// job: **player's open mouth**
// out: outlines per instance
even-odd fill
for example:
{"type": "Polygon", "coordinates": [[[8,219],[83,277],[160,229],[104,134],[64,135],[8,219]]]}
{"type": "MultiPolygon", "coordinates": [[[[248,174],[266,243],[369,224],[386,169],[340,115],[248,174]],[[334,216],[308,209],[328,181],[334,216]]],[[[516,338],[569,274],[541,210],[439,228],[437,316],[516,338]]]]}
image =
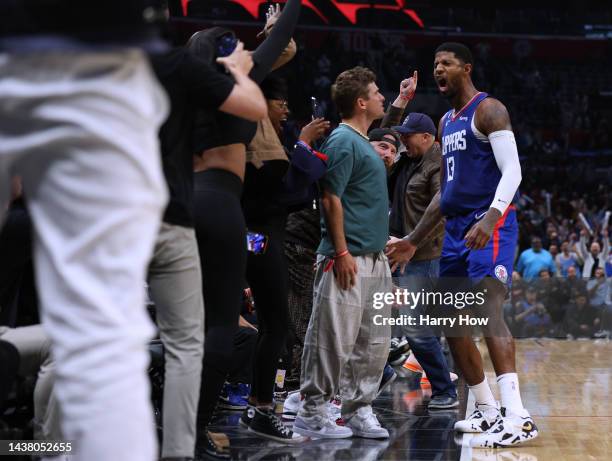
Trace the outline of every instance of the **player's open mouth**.
{"type": "Polygon", "coordinates": [[[447,82],[445,78],[438,78],[436,79],[439,89],[439,90],[443,92],[447,90],[447,82]]]}

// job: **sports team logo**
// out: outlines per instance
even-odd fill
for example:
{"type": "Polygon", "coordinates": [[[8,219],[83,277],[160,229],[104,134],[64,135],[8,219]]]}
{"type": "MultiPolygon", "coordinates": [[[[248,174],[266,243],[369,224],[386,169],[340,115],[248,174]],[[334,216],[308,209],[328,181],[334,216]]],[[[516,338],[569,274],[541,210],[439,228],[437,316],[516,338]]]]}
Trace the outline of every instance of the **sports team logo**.
{"type": "Polygon", "coordinates": [[[505,284],[507,282],[508,278],[508,273],[504,265],[497,265],[494,270],[495,275],[498,280],[505,284]]]}

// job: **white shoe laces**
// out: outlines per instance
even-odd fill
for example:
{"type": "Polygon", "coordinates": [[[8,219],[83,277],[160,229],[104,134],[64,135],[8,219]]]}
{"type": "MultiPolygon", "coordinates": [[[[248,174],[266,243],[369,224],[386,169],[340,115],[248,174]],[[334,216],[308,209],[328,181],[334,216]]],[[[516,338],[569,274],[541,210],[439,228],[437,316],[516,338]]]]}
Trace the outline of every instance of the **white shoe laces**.
{"type": "Polygon", "coordinates": [[[368,414],[364,415],[359,415],[362,420],[365,427],[369,429],[374,428],[379,428],[381,427],[380,423],[377,418],[377,417],[374,413],[370,411],[368,414]]]}

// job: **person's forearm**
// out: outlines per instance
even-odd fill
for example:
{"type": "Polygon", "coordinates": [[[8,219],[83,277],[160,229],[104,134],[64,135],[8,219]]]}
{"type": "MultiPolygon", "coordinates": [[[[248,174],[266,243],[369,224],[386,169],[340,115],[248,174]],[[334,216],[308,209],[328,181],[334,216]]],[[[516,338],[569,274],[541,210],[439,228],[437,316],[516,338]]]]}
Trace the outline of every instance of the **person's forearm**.
{"type": "Polygon", "coordinates": [[[229,96],[220,108],[222,111],[230,113],[251,121],[258,121],[267,116],[268,110],[267,104],[263,94],[259,86],[245,74],[238,71],[233,71],[232,74],[236,83],[229,96]]]}
{"type": "Polygon", "coordinates": [[[578,248],[580,255],[585,263],[588,256],[588,250],[586,246],[586,237],[581,235],[579,240],[579,244],[578,248]]]}
{"type": "Polygon", "coordinates": [[[422,217],[417,224],[415,228],[411,233],[403,238],[407,240],[418,247],[422,245],[425,239],[440,222],[443,218],[440,206],[440,193],[438,192],[433,198],[422,217]]]}
{"type": "Polygon", "coordinates": [[[250,74],[251,78],[259,83],[268,75],[272,67],[291,40],[298,20],[301,7],[301,0],[290,0],[286,3],[281,15],[268,36],[264,41],[253,53],[254,66],[250,74]]]}
{"type": "Polygon", "coordinates": [[[271,69],[273,71],[285,65],[295,57],[297,51],[297,47],[295,42],[292,38],[289,43],[273,65],[271,69]]]}
{"type": "Polygon", "coordinates": [[[517,321],[521,321],[526,317],[532,313],[535,309],[536,308],[532,307],[527,310],[519,314],[515,317],[517,321]]]}
{"type": "Polygon", "coordinates": [[[396,104],[397,99],[392,105],[388,106],[387,110],[381,122],[380,127],[383,128],[390,128],[393,126],[397,126],[401,124],[401,119],[404,113],[404,110],[408,102],[409,101],[405,101],[405,104],[401,105],[396,104]]]}
{"type": "Polygon", "coordinates": [[[324,214],[329,233],[336,252],[336,254],[348,249],[345,237],[343,223],[343,211],[341,201],[337,196],[324,192],[321,201],[324,214]]]}

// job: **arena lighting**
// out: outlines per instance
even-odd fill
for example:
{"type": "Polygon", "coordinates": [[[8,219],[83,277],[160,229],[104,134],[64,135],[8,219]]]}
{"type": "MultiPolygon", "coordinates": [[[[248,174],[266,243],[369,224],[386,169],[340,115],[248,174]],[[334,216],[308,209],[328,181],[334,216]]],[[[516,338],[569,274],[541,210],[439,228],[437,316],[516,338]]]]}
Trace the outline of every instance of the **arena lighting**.
{"type": "MultiPolygon", "coordinates": [[[[259,6],[264,3],[268,3],[270,0],[227,0],[231,2],[237,3],[243,7],[253,18],[257,19],[258,17],[259,6]]],[[[329,20],[312,4],[310,0],[302,0],[302,5],[310,9],[320,18],[327,24],[329,23],[329,20]]],[[[182,7],[184,16],[188,15],[187,14],[187,6],[190,0],[181,0],[182,7]]],[[[280,0],[274,3],[285,3],[286,0],[280,0]]]]}
{"type": "Polygon", "coordinates": [[[395,0],[396,5],[378,5],[370,3],[366,4],[345,3],[340,0],[330,0],[333,5],[344,15],[347,20],[353,24],[356,24],[357,20],[357,11],[365,9],[385,10],[401,12],[409,16],[419,27],[424,28],[424,23],[414,10],[405,8],[407,0],[395,0]]]}
{"type": "MultiPolygon", "coordinates": [[[[412,19],[420,28],[424,28],[424,23],[414,10],[406,8],[407,0],[394,0],[396,5],[382,4],[374,4],[371,2],[360,4],[350,3],[346,3],[341,0],[329,0],[332,5],[352,24],[356,24],[358,11],[368,9],[394,11],[403,13],[412,19]]],[[[227,0],[235,3],[239,3],[255,20],[258,16],[259,6],[264,3],[268,3],[268,0],[227,0]]],[[[303,0],[303,5],[311,10],[328,25],[329,21],[328,18],[322,14],[320,10],[314,6],[310,0],[303,0]]],[[[181,0],[184,15],[187,15],[187,5],[190,0],[181,0]]],[[[279,3],[284,3],[286,0],[279,0],[279,3]]]]}

